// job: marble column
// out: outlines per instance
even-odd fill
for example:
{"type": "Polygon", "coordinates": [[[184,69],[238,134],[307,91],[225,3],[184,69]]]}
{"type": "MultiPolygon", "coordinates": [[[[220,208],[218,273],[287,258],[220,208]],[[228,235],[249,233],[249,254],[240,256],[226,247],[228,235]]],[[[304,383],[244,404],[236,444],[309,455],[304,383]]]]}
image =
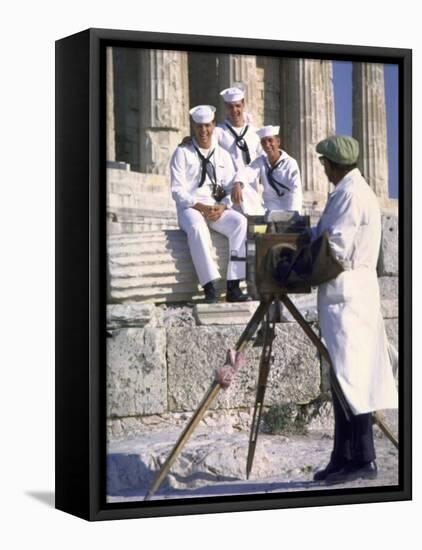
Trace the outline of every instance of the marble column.
{"type": "Polygon", "coordinates": [[[106,139],[107,143],[106,148],[107,151],[106,156],[106,160],[111,161],[116,161],[115,125],[114,108],[114,85],[113,62],[113,51],[111,47],[106,48],[106,132],[107,136],[106,139]]]}
{"type": "Polygon", "coordinates": [[[257,74],[259,98],[258,106],[259,108],[259,114],[258,119],[262,119],[262,125],[280,125],[280,60],[274,57],[257,56],[257,74]]]}
{"type": "Polygon", "coordinates": [[[209,104],[218,107],[219,103],[219,86],[217,73],[218,69],[217,57],[214,53],[188,52],[189,78],[189,92],[190,108],[202,104],[209,104]]]}
{"type": "Polygon", "coordinates": [[[370,63],[353,63],[353,136],[359,141],[360,147],[359,167],[371,187],[379,198],[383,201],[388,199],[388,169],[387,136],[384,78],[384,69],[382,64],[370,63]]]}
{"type": "Polygon", "coordinates": [[[141,50],[139,78],[140,102],[140,171],[145,173],[164,174],[169,174],[169,159],[183,136],[189,134],[189,115],[188,60],[186,52],[158,50],[141,50]]]}
{"type": "Polygon", "coordinates": [[[332,63],[330,61],[302,59],[284,59],[281,63],[281,127],[282,147],[297,160],[301,171],[305,205],[308,208],[315,207],[319,209],[324,206],[329,188],[329,184],[315,150],[316,144],[321,140],[335,133],[335,120],[332,63]]]}
{"type": "MultiPolygon", "coordinates": [[[[257,65],[257,60],[255,56],[251,56],[230,54],[223,54],[218,57],[218,72],[219,92],[225,88],[236,86],[241,87],[245,89],[246,107],[246,111],[251,114],[253,124],[258,127],[263,126],[263,98],[258,84],[257,65]]],[[[217,114],[218,120],[223,120],[225,116],[224,111],[224,102],[220,97],[217,114]]]]}

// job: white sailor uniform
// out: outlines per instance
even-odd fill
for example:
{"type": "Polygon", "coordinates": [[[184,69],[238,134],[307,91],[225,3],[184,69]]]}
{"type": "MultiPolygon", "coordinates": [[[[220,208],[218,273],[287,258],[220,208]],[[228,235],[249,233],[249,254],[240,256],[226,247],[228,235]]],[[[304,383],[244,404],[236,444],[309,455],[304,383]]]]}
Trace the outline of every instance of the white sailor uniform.
{"type": "Polygon", "coordinates": [[[222,123],[218,124],[213,133],[217,139],[220,146],[230,153],[237,171],[248,165],[262,154],[262,149],[258,135],[256,133],[257,129],[253,126],[246,124],[241,128],[233,127],[227,119],[222,123]]]}
{"type": "MultiPolygon", "coordinates": [[[[232,126],[228,120],[226,120],[215,128],[214,133],[220,146],[230,153],[237,171],[241,170],[262,154],[262,148],[260,143],[260,139],[256,133],[257,129],[253,126],[246,124],[240,128],[232,126]]],[[[248,182],[243,192],[242,211],[246,214],[258,214],[263,213],[262,204],[262,200],[258,192],[259,186],[259,182],[258,177],[248,182]]]]}
{"type": "Polygon", "coordinates": [[[280,150],[281,156],[273,168],[270,164],[267,155],[264,153],[258,157],[248,166],[238,171],[234,180],[246,184],[254,180],[260,175],[260,180],[263,185],[263,198],[265,210],[294,210],[301,213],[303,201],[301,179],[298,164],[293,158],[284,151],[280,150]]]}
{"type": "MultiPolygon", "coordinates": [[[[216,264],[212,258],[210,249],[211,244],[209,228],[226,236],[229,241],[229,257],[233,255],[241,257],[245,257],[245,244],[247,228],[247,220],[243,215],[233,210],[230,196],[235,170],[233,162],[229,153],[219,146],[214,137],[210,151],[201,150],[193,138],[191,145],[179,147],[175,150],[170,162],[172,196],[176,203],[179,226],[187,234],[189,247],[191,255],[199,281],[202,286],[209,282],[221,278],[216,264]],[[200,212],[192,208],[198,202],[208,205],[218,204],[213,195],[213,187],[208,170],[204,181],[201,186],[202,163],[199,153],[205,157],[212,154],[209,159],[215,170],[216,183],[222,186],[227,194],[220,202],[228,207],[217,221],[207,221],[200,212]]],[[[228,261],[227,280],[245,279],[245,261],[228,261]]]]}

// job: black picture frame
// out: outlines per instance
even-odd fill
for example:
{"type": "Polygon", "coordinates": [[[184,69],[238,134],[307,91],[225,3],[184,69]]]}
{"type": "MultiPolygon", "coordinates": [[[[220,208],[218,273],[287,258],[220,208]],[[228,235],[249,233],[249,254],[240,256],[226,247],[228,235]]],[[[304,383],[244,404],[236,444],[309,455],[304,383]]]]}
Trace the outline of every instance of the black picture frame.
{"type": "Polygon", "coordinates": [[[90,29],[56,41],[56,508],[88,520],[101,520],[329,505],[406,500],[412,499],[411,382],[411,282],[412,80],[412,51],[407,49],[310,43],[98,29],[90,29]],[[334,491],[280,494],[169,500],[114,504],[106,503],[105,494],[106,445],[105,414],[106,293],[106,244],[105,79],[107,46],[116,46],[246,54],[376,62],[397,64],[399,71],[399,264],[400,268],[399,301],[400,378],[399,383],[400,415],[399,486],[334,491]]]}

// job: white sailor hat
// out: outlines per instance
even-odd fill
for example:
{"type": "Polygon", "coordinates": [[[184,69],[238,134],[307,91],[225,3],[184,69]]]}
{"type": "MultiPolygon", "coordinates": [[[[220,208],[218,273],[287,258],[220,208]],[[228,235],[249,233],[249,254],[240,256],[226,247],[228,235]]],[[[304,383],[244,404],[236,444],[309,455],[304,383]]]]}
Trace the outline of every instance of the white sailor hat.
{"type": "Polygon", "coordinates": [[[245,92],[243,89],[236,87],[233,87],[222,90],[219,95],[223,98],[224,102],[229,102],[227,103],[241,101],[245,96],[245,92]]]}
{"type": "Polygon", "coordinates": [[[256,132],[260,139],[271,136],[278,136],[280,127],[276,126],[269,125],[263,127],[256,132]]]}
{"type": "Polygon", "coordinates": [[[214,118],[214,114],[216,110],[215,106],[207,105],[200,105],[190,109],[189,113],[194,121],[194,122],[198,123],[202,123],[206,124],[212,122],[214,118]]]}

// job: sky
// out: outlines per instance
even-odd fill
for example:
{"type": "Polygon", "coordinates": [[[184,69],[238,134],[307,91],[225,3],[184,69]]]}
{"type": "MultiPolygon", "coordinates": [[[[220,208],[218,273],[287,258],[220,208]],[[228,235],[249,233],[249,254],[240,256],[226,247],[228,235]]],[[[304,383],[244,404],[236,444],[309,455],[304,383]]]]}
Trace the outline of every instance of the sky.
{"type": "MultiPolygon", "coordinates": [[[[384,68],[386,103],[387,127],[388,161],[389,167],[389,196],[392,198],[398,198],[398,65],[386,64],[384,68]]],[[[335,102],[336,134],[352,135],[352,63],[333,61],[333,67],[335,102]]]]}

